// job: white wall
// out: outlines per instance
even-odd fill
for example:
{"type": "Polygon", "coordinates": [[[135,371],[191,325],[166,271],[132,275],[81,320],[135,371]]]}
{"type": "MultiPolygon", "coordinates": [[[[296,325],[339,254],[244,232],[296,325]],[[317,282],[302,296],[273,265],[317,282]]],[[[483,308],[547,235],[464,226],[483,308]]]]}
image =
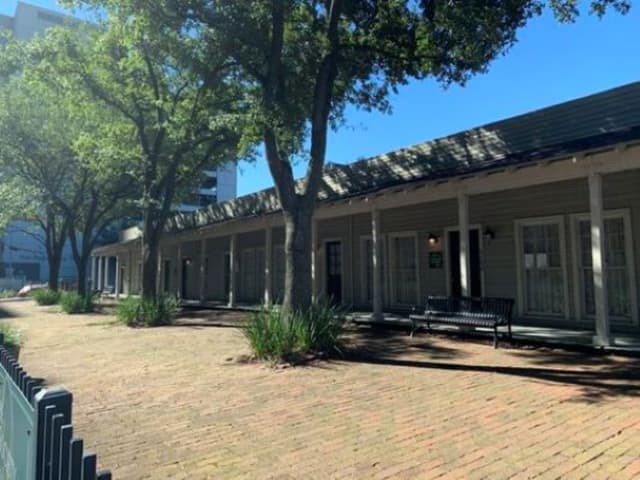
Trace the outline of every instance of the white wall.
{"type": "Polygon", "coordinates": [[[19,40],[28,40],[37,34],[42,34],[48,28],[62,25],[68,17],[62,14],[36,6],[20,2],[18,2],[16,9],[15,16],[13,20],[13,27],[15,38],[19,40]]]}
{"type": "Polygon", "coordinates": [[[218,202],[234,199],[237,195],[237,165],[234,163],[229,163],[226,165],[222,166],[217,169],[217,196],[218,202]]]}

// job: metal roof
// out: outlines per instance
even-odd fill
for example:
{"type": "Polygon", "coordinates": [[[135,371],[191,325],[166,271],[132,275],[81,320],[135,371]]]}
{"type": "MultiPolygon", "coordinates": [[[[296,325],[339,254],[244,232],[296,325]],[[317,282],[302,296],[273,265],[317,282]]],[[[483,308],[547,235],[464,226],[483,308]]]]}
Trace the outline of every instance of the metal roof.
{"type": "MultiPolygon", "coordinates": [[[[333,201],[358,196],[395,186],[420,181],[438,180],[575,153],[640,138],[640,81],[609,90],[447,136],[346,165],[327,165],[318,197],[318,202],[333,201]]],[[[259,216],[280,211],[280,206],[273,188],[217,204],[193,213],[176,215],[169,222],[169,230],[182,230],[201,227],[235,219],[259,216]]]]}

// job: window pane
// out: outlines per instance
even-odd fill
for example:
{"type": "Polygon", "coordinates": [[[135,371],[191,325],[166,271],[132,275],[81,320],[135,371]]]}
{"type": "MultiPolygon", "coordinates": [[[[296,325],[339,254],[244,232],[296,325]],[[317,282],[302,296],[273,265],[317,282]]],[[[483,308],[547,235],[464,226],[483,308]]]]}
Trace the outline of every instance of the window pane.
{"type": "Polygon", "coordinates": [[[525,273],[525,293],[526,311],[530,313],[560,315],[564,313],[564,279],[563,275],[560,239],[560,228],[557,223],[525,226],[521,228],[523,243],[523,262],[525,273]]]}
{"type": "MultiPolygon", "coordinates": [[[[619,217],[605,219],[604,223],[605,233],[605,264],[607,275],[608,288],[609,314],[614,317],[631,319],[631,309],[628,276],[624,218],[619,217]]],[[[580,269],[581,273],[582,301],[585,314],[590,315],[595,315],[595,306],[591,244],[591,225],[589,220],[581,220],[579,224],[580,269]]]]}
{"type": "Polygon", "coordinates": [[[416,260],[415,241],[413,237],[402,237],[400,238],[395,238],[393,243],[395,262],[393,276],[394,274],[394,284],[395,302],[399,304],[405,304],[410,305],[416,303],[417,291],[417,269],[416,260]]]}

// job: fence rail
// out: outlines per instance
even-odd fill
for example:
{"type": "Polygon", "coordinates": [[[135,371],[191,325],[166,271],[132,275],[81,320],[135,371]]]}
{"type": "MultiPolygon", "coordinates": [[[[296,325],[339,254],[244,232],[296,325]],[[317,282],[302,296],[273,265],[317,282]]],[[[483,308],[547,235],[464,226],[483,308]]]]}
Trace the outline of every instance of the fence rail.
{"type": "Polygon", "coordinates": [[[43,388],[42,380],[28,375],[4,344],[4,336],[0,334],[0,478],[8,480],[111,480],[111,473],[107,471],[97,472],[97,458],[95,454],[85,453],[83,440],[73,437],[72,414],[73,394],[62,388],[43,388]]]}

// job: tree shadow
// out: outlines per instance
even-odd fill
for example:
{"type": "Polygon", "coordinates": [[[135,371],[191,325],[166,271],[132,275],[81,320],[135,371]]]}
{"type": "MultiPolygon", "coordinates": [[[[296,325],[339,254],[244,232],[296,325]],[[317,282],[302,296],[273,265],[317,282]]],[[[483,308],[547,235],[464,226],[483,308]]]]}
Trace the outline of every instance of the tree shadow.
{"type": "Polygon", "coordinates": [[[640,397],[640,358],[628,358],[603,354],[561,350],[541,347],[516,350],[500,350],[499,354],[504,356],[507,361],[511,357],[516,357],[519,361],[532,364],[523,366],[471,364],[451,361],[462,359],[469,354],[459,342],[455,342],[459,347],[437,345],[430,341],[411,342],[406,335],[394,334],[387,335],[373,330],[358,332],[356,341],[345,353],[342,361],[409,368],[457,372],[472,372],[512,376],[541,382],[578,388],[578,396],[573,400],[593,403],[602,402],[613,397],[640,397]],[[429,355],[427,359],[416,358],[416,356],[429,355]]]}

